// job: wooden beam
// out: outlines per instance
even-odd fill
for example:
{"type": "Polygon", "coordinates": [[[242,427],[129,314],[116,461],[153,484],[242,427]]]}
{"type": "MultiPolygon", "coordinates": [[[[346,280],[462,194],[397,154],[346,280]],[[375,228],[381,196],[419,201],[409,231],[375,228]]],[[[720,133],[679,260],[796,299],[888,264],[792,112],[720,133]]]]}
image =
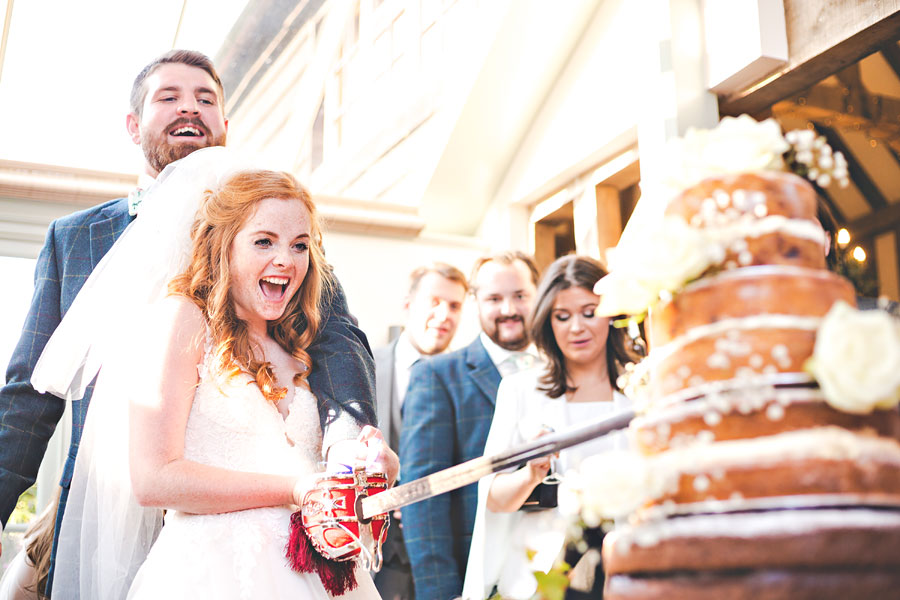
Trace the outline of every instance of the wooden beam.
{"type": "Polygon", "coordinates": [[[595,189],[596,213],[596,224],[598,235],[597,241],[599,254],[604,265],[607,269],[606,253],[609,248],[615,247],[619,240],[622,230],[621,204],[619,191],[614,187],[607,185],[597,185],[595,189]]]}
{"type": "Polygon", "coordinates": [[[789,110],[805,112],[809,115],[817,111],[818,115],[806,116],[810,119],[821,121],[826,117],[831,118],[843,129],[858,125],[868,130],[875,130],[883,138],[900,135],[900,99],[874,94],[866,94],[855,101],[839,87],[819,84],[792,96],[782,102],[777,103],[773,109],[776,114],[789,110]]]}
{"type": "Polygon", "coordinates": [[[880,111],[876,101],[874,106],[869,94],[862,81],[861,74],[860,63],[857,62],[836,73],[836,77],[843,85],[846,88],[839,91],[845,95],[845,103],[848,108],[848,112],[858,114],[862,117],[869,120],[878,119],[877,115],[880,111]]]}
{"type": "Polygon", "coordinates": [[[848,0],[834,2],[786,0],[785,4],[787,19],[790,54],[789,64],[778,73],[753,87],[733,95],[719,99],[720,112],[724,115],[755,114],[779,101],[803,90],[863,58],[885,44],[900,39],[900,0],[887,0],[883,2],[848,0]]]}
{"type": "Polygon", "coordinates": [[[878,236],[873,239],[873,248],[875,252],[877,269],[876,273],[879,286],[879,296],[885,296],[894,301],[900,300],[900,264],[898,250],[898,231],[891,231],[878,236]]]}
{"type": "Polygon", "coordinates": [[[841,152],[846,160],[850,177],[868,204],[872,207],[873,211],[877,211],[887,206],[887,200],[869,176],[858,160],[835,130],[822,124],[814,123],[816,130],[825,137],[828,143],[835,152],[841,152]]]}
{"type": "Polygon", "coordinates": [[[889,152],[898,168],[900,171],[900,156],[895,148],[887,143],[886,148],[889,152]]]}
{"type": "Polygon", "coordinates": [[[30,200],[88,206],[125,196],[137,185],[138,178],[136,174],[116,173],[85,169],[6,160],[0,160],[0,198],[7,198],[17,200],[30,200]]]}
{"type": "Polygon", "coordinates": [[[880,48],[880,53],[889,65],[898,79],[900,79],[900,48],[895,41],[892,40],[880,48]]]}
{"type": "Polygon", "coordinates": [[[900,230],[900,203],[892,203],[881,209],[858,219],[846,225],[846,227],[854,240],[865,240],[884,232],[892,230],[900,230]]]}
{"type": "Polygon", "coordinates": [[[803,104],[795,103],[790,100],[777,103],[773,108],[773,115],[777,118],[787,118],[825,124],[843,130],[855,129],[868,131],[869,136],[877,140],[895,153],[900,154],[900,112],[897,117],[897,124],[890,122],[887,117],[892,114],[894,105],[900,106],[900,101],[881,97],[890,103],[885,105],[882,113],[882,117],[877,123],[857,116],[834,111],[830,105],[818,103],[811,95],[809,97],[795,96],[791,100],[803,100],[803,104]]]}

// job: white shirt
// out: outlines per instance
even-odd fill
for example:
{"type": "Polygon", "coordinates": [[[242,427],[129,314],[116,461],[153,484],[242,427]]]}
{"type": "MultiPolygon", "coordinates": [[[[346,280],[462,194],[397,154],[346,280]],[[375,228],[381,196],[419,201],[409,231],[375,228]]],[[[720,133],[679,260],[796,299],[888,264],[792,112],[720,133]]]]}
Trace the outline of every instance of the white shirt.
{"type": "Polygon", "coordinates": [[[511,351],[501,347],[494,342],[483,330],[480,334],[480,339],[493,363],[503,377],[530,367],[539,360],[537,350],[532,342],[522,351],[511,351]]]}
{"type": "Polygon", "coordinates": [[[411,342],[406,332],[402,332],[394,349],[394,379],[400,406],[402,406],[408,386],[410,377],[410,372],[412,365],[423,357],[411,342]]]}
{"type": "MultiPolygon", "coordinates": [[[[535,571],[547,572],[564,545],[567,521],[557,509],[527,513],[520,511],[508,513],[495,513],[487,509],[487,497],[496,473],[479,480],[478,489],[478,506],[462,596],[466,600],[482,600],[496,583],[503,598],[515,600],[533,597],[538,582],[531,574],[535,571]],[[536,551],[532,556],[527,550],[536,551]]],[[[497,454],[532,439],[544,425],[560,432],[593,422],[630,407],[632,403],[623,395],[614,390],[612,402],[567,402],[565,395],[552,399],[537,388],[539,379],[545,372],[545,367],[534,367],[504,378],[499,387],[494,415],[484,451],[485,456],[497,454]]],[[[610,450],[628,448],[627,436],[622,432],[617,432],[561,451],[557,463],[558,472],[564,475],[571,469],[577,469],[584,458],[610,450]]]]}

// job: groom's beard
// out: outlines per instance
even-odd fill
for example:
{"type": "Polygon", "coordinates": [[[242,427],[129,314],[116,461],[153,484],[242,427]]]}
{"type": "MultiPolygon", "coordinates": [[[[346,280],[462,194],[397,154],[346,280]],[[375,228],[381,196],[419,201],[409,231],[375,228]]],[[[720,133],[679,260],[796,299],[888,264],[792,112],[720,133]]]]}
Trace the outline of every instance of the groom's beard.
{"type": "Polygon", "coordinates": [[[143,152],[148,163],[158,174],[170,163],[185,157],[198,149],[215,146],[226,146],[226,135],[225,131],[218,138],[213,138],[210,131],[200,119],[180,119],[167,126],[160,134],[153,136],[144,136],[141,145],[143,152]],[[183,141],[173,144],[168,141],[168,132],[174,129],[181,122],[197,127],[206,134],[199,140],[186,136],[183,141]]]}

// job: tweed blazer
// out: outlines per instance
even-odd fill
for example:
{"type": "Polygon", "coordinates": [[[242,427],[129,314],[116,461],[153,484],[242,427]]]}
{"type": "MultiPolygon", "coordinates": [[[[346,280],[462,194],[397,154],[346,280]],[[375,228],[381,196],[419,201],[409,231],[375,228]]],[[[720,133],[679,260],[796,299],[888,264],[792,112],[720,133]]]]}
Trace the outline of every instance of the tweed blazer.
{"type": "MultiPolygon", "coordinates": [[[[21,336],[8,366],[6,383],[0,390],[0,522],[5,524],[16,504],[19,495],[34,482],[49,440],[64,410],[64,400],[50,394],[39,394],[31,387],[30,380],[33,369],[46,343],[71,305],[90,273],[132,220],[126,199],[117,199],[58,219],[51,224],[36,265],[34,294],[21,336]]],[[[356,408],[362,421],[374,424],[374,365],[367,339],[349,313],[343,291],[339,286],[323,313],[322,331],[308,350],[315,365],[308,381],[320,402],[348,404],[356,408]]],[[[73,402],[71,444],[60,482],[62,489],[57,521],[57,529],[64,510],[86,414],[93,388],[91,384],[82,399],[73,402]]]]}
{"type": "MultiPolygon", "coordinates": [[[[492,419],[501,376],[478,337],[470,345],[459,350],[416,363],[411,372],[410,383],[402,407],[403,425],[400,444],[401,474],[408,482],[482,455],[492,419]]],[[[461,594],[477,506],[477,483],[403,508],[404,536],[414,575],[417,599],[446,600],[461,594]]]]}

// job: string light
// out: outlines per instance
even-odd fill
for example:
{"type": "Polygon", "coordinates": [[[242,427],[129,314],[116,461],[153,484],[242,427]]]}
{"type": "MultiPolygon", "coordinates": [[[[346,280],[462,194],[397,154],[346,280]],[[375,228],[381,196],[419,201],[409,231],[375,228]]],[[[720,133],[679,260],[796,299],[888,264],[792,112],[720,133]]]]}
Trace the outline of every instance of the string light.
{"type": "Polygon", "coordinates": [[[846,228],[841,228],[837,233],[837,242],[839,246],[843,248],[849,243],[851,238],[849,232],[846,228]]]}
{"type": "Polygon", "coordinates": [[[859,262],[864,262],[866,259],[866,254],[863,248],[859,246],[856,246],[852,253],[853,258],[859,262]]]}

